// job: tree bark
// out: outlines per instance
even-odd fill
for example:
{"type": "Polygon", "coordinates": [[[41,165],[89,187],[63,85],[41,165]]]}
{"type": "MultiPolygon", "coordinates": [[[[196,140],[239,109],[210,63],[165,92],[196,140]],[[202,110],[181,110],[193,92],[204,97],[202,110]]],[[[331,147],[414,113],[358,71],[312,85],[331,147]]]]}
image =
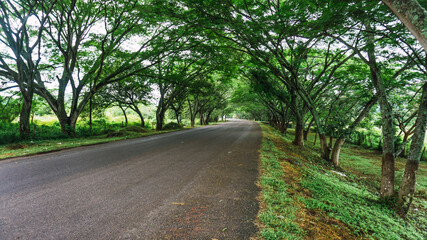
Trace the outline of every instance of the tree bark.
{"type": "Polygon", "coordinates": [[[330,152],[329,148],[327,144],[327,139],[325,134],[320,134],[319,132],[319,137],[321,149],[321,157],[327,161],[329,161],[330,152]]]}
{"type": "Polygon", "coordinates": [[[318,133],[317,135],[317,131],[315,134],[315,137],[313,145],[316,145],[317,137],[318,133]]]}
{"type": "Polygon", "coordinates": [[[328,148],[331,149],[332,149],[333,142],[333,138],[332,134],[329,138],[329,143],[328,148]]]}
{"type": "Polygon", "coordinates": [[[135,111],[138,115],[140,119],[140,124],[142,128],[145,128],[145,123],[144,118],[141,112],[137,107],[135,110],[135,111]]]}
{"type": "Polygon", "coordinates": [[[425,83],[423,87],[423,91],[418,112],[417,120],[416,120],[414,133],[411,144],[410,151],[406,165],[404,174],[399,191],[398,196],[398,204],[401,216],[406,216],[409,209],[415,192],[416,180],[416,175],[418,168],[419,163],[422,155],[422,151],[424,143],[426,129],[427,119],[427,83],[425,83]]]}
{"type": "Polygon", "coordinates": [[[74,138],[76,136],[75,133],[75,127],[77,119],[76,117],[67,117],[66,115],[64,116],[61,115],[61,118],[59,115],[58,117],[61,127],[62,132],[63,134],[74,138]]]}
{"type": "Polygon", "coordinates": [[[395,172],[394,168],[395,160],[394,154],[395,150],[394,142],[395,132],[393,121],[393,110],[388,100],[381,73],[376,60],[375,49],[375,38],[372,27],[367,23],[366,28],[368,32],[367,46],[368,52],[368,62],[370,70],[371,79],[376,90],[380,107],[382,126],[383,147],[382,166],[382,172],[380,192],[381,198],[391,197],[395,194],[394,188],[395,172]]]}
{"type": "Polygon", "coordinates": [[[156,131],[161,131],[163,129],[163,125],[165,112],[164,110],[159,110],[161,111],[156,111],[156,131]]]}
{"type": "Polygon", "coordinates": [[[420,43],[427,53],[427,11],[421,6],[417,0],[382,0],[399,19],[420,43]]]}
{"type": "Polygon", "coordinates": [[[123,113],[125,120],[125,127],[129,126],[128,125],[128,118],[126,112],[126,110],[121,106],[119,106],[123,113]]]}
{"type": "Polygon", "coordinates": [[[331,156],[331,160],[334,164],[334,165],[338,166],[339,164],[339,159],[340,151],[341,149],[343,144],[345,143],[345,139],[342,137],[338,137],[340,138],[336,139],[335,143],[332,150],[331,156]]]}
{"type": "Polygon", "coordinates": [[[304,146],[303,133],[304,127],[302,122],[297,120],[296,125],[294,139],[293,144],[299,146],[304,146]]]}
{"type": "Polygon", "coordinates": [[[382,158],[382,174],[381,179],[380,194],[381,198],[386,198],[391,197],[393,196],[395,192],[394,188],[395,174],[395,159],[393,153],[388,152],[384,152],[382,158]]]}
{"type": "Polygon", "coordinates": [[[20,125],[19,129],[21,138],[25,139],[29,137],[30,135],[30,122],[31,110],[33,98],[33,94],[27,91],[23,93],[23,101],[20,113],[20,125]]]}
{"type": "Polygon", "coordinates": [[[314,118],[313,117],[306,129],[305,131],[304,129],[304,140],[307,141],[310,130],[311,127],[314,121],[314,118]]]}
{"type": "Polygon", "coordinates": [[[187,100],[189,108],[190,122],[191,127],[194,127],[195,125],[195,120],[198,110],[197,108],[198,104],[196,101],[193,108],[191,102],[188,98],[187,100]]]}

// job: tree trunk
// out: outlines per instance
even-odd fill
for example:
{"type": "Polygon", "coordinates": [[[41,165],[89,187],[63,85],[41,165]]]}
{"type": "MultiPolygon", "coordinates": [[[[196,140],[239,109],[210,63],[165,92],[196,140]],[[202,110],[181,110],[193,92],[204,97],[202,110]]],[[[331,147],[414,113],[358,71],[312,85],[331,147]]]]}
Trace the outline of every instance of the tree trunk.
{"type": "Polygon", "coordinates": [[[329,149],[327,143],[327,139],[325,134],[320,134],[319,132],[319,137],[321,149],[321,157],[326,160],[329,161],[330,150],[329,149]]]}
{"type": "Polygon", "coordinates": [[[180,116],[177,112],[176,115],[176,119],[178,124],[181,124],[181,121],[180,116]]]}
{"type": "Polygon", "coordinates": [[[287,126],[288,112],[288,108],[286,108],[286,110],[282,112],[281,119],[281,124],[280,129],[281,133],[285,133],[287,130],[287,126]]]}
{"type": "Polygon", "coordinates": [[[345,139],[341,137],[340,137],[337,139],[336,140],[332,150],[331,157],[331,161],[337,166],[339,165],[339,161],[340,151],[342,147],[342,146],[345,142],[345,139]]]}
{"type": "Polygon", "coordinates": [[[125,127],[129,126],[128,125],[128,118],[126,112],[126,110],[121,106],[118,107],[122,110],[125,120],[125,127]]]}
{"type": "Polygon", "coordinates": [[[385,198],[392,197],[395,193],[394,189],[395,171],[394,167],[395,163],[394,153],[395,149],[394,142],[395,133],[393,121],[393,110],[388,100],[381,73],[376,60],[375,49],[375,37],[373,33],[374,31],[368,23],[365,28],[368,32],[367,47],[368,45],[367,51],[369,60],[368,62],[370,70],[371,79],[376,90],[380,107],[382,126],[383,147],[382,166],[382,172],[380,192],[381,198],[385,198]]]}
{"type": "Polygon", "coordinates": [[[420,43],[423,47],[425,52],[427,52],[427,40],[426,27],[425,23],[427,22],[427,11],[421,6],[417,0],[409,0],[403,1],[399,0],[382,0],[390,9],[401,21],[406,27],[420,43]]]}
{"type": "Polygon", "coordinates": [[[162,111],[156,111],[156,131],[161,131],[163,128],[163,124],[165,111],[161,110],[162,111]]]}
{"type": "Polygon", "coordinates": [[[392,197],[395,193],[394,189],[395,173],[395,159],[393,153],[385,152],[384,151],[382,158],[382,174],[381,181],[380,194],[381,198],[385,198],[392,197]]]}
{"type": "Polygon", "coordinates": [[[145,123],[144,118],[141,112],[137,107],[138,106],[134,106],[136,107],[134,110],[138,115],[140,119],[140,124],[142,128],[145,128],[145,123]]]}
{"type": "Polygon", "coordinates": [[[409,209],[415,192],[416,180],[416,175],[420,159],[421,159],[425,136],[427,120],[427,83],[425,83],[423,87],[423,91],[418,112],[417,120],[416,120],[414,133],[412,139],[409,156],[406,165],[404,174],[399,191],[398,196],[398,204],[401,216],[405,216],[409,209]]]}
{"type": "Polygon", "coordinates": [[[297,122],[296,125],[294,139],[293,144],[299,146],[304,146],[303,133],[303,124],[302,124],[299,122],[297,122]]]}
{"type": "Polygon", "coordinates": [[[317,131],[315,134],[315,137],[313,145],[316,145],[317,137],[318,133],[317,135],[317,131]]]}
{"type": "Polygon", "coordinates": [[[313,117],[306,129],[305,131],[304,129],[304,140],[307,141],[309,132],[312,125],[314,121],[314,118],[313,117]]]}
{"type": "Polygon", "coordinates": [[[62,133],[65,135],[70,136],[74,138],[75,136],[75,132],[76,118],[70,117],[64,116],[66,117],[58,117],[61,127],[62,133]]]}
{"type": "Polygon", "coordinates": [[[408,145],[407,141],[409,137],[409,134],[408,133],[404,133],[403,142],[402,144],[404,144],[403,149],[400,155],[402,157],[408,156],[407,155],[407,145],[408,145]]]}
{"type": "Polygon", "coordinates": [[[33,98],[32,94],[27,92],[22,94],[23,96],[23,102],[20,113],[20,125],[19,129],[21,138],[24,139],[28,138],[30,135],[30,122],[31,110],[33,98]]]}
{"type": "MultiPolygon", "coordinates": [[[[92,104],[92,97],[90,97],[89,102],[89,122],[90,134],[93,135],[93,131],[92,116],[93,107],[92,104]]],[[[92,89],[92,83],[91,81],[89,88],[90,89],[92,89]]],[[[122,110],[123,112],[123,109],[122,110]]]]}
{"type": "Polygon", "coordinates": [[[377,98],[378,97],[374,96],[365,104],[363,109],[358,116],[348,127],[336,140],[336,141],[332,150],[331,156],[331,160],[337,167],[339,164],[339,157],[341,148],[345,141],[348,136],[353,132],[356,127],[365,117],[366,116],[377,101],[377,98]]]}
{"type": "Polygon", "coordinates": [[[211,119],[211,115],[213,111],[212,109],[211,112],[210,110],[206,116],[205,121],[205,125],[209,125],[209,123],[211,119]]]}
{"type": "Polygon", "coordinates": [[[413,199],[415,191],[416,181],[416,176],[419,164],[419,161],[415,161],[411,160],[408,159],[407,163],[406,164],[404,173],[400,187],[398,195],[398,199],[399,213],[402,217],[406,217],[406,215],[409,209],[413,199]]]}
{"type": "Polygon", "coordinates": [[[426,148],[427,147],[424,147],[421,155],[421,160],[425,159],[423,160],[427,161],[427,160],[425,157],[424,159],[426,148]]]}
{"type": "Polygon", "coordinates": [[[138,113],[138,114],[140,118],[140,124],[142,128],[145,128],[145,123],[144,118],[141,113],[138,113]]]}
{"type": "Polygon", "coordinates": [[[203,121],[204,123],[203,119],[204,121],[203,114],[201,113],[199,113],[199,124],[202,125],[203,125],[203,121]]]}

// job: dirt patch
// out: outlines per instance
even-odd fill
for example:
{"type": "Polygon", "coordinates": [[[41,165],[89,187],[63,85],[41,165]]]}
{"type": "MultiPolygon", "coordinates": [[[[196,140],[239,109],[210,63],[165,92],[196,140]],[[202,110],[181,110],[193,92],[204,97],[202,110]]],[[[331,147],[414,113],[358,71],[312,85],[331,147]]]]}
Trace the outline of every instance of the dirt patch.
{"type": "Polygon", "coordinates": [[[363,237],[357,237],[353,235],[351,230],[347,226],[347,225],[340,221],[330,217],[323,213],[319,211],[309,210],[305,209],[305,211],[303,211],[299,214],[300,220],[299,224],[306,230],[307,234],[305,239],[314,239],[318,240],[327,239],[366,239],[363,237]]]}
{"type": "Polygon", "coordinates": [[[12,150],[25,149],[27,146],[23,144],[17,143],[19,144],[15,144],[9,145],[6,147],[8,150],[12,150]]]}

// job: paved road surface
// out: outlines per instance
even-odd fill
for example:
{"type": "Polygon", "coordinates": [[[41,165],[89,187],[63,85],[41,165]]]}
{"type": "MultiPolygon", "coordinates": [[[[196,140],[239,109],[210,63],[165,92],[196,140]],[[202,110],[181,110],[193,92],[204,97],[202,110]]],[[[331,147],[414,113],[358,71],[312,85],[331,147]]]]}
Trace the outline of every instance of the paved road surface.
{"type": "Polygon", "coordinates": [[[0,239],[178,239],[247,239],[257,230],[253,223],[259,207],[255,199],[258,190],[254,183],[257,177],[258,151],[261,139],[261,131],[256,123],[245,121],[233,121],[228,123],[150,137],[86,147],[19,159],[0,161],[0,239]]]}

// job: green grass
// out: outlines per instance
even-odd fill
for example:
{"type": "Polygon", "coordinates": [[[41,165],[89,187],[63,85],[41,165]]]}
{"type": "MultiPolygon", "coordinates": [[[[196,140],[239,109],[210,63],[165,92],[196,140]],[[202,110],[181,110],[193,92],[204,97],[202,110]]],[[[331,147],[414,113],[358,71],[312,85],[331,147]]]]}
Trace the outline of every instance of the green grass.
{"type": "MultiPolygon", "coordinates": [[[[427,186],[427,169],[425,163],[421,163],[417,178],[417,185],[416,198],[413,202],[413,207],[408,215],[408,220],[405,221],[398,216],[393,208],[379,200],[378,192],[381,168],[381,154],[373,150],[369,150],[349,144],[345,144],[341,156],[341,167],[335,167],[330,163],[319,158],[319,143],[314,147],[313,142],[314,135],[311,136],[303,149],[292,146],[291,142],[293,137],[291,134],[282,135],[277,131],[267,126],[262,126],[264,134],[264,142],[261,151],[262,171],[261,184],[264,200],[270,206],[258,216],[265,227],[261,231],[262,239],[281,239],[304,238],[304,233],[311,230],[298,226],[299,222],[295,218],[295,211],[310,210],[337,220],[348,227],[350,233],[353,238],[376,239],[427,239],[427,203],[425,199],[427,186]],[[296,157],[301,161],[291,161],[292,164],[297,164],[301,175],[299,182],[302,188],[310,192],[309,196],[299,195],[299,209],[292,211],[291,209],[295,203],[295,199],[290,198],[287,193],[292,192],[291,186],[284,182],[280,182],[280,168],[271,162],[278,159],[290,159],[296,157]],[[268,137],[273,135],[282,139],[282,146],[278,146],[268,137]],[[284,223],[279,224],[276,218],[280,215],[285,216],[284,223]],[[278,151],[285,146],[288,152],[278,151]],[[263,176],[268,176],[265,181],[263,176]]],[[[404,159],[397,159],[396,187],[399,183],[404,169],[404,159]]]]}
{"type": "Polygon", "coordinates": [[[108,137],[108,134],[97,136],[91,137],[73,138],[69,138],[49,140],[27,141],[22,141],[18,143],[4,145],[0,145],[0,159],[15,157],[25,156],[54,151],[78,147],[116,141],[126,139],[136,138],[154,135],[176,131],[180,130],[179,128],[178,130],[150,131],[143,133],[134,132],[130,131],[124,131],[124,134],[120,134],[123,136],[112,137],[108,137]]]}
{"type": "Polygon", "coordinates": [[[419,231],[415,225],[407,224],[397,215],[395,211],[379,201],[376,193],[371,191],[370,188],[363,185],[356,181],[350,179],[354,176],[343,177],[330,171],[328,168],[320,167],[315,165],[305,168],[305,177],[301,184],[312,193],[313,198],[304,200],[308,209],[319,209],[325,212],[330,216],[343,222],[350,226],[353,230],[355,235],[366,235],[374,237],[376,239],[425,239],[426,235],[419,231]]]}
{"type": "Polygon", "coordinates": [[[283,154],[275,146],[270,136],[271,132],[266,131],[264,126],[264,136],[260,155],[261,163],[261,174],[259,182],[262,188],[263,204],[265,204],[265,208],[259,213],[259,219],[264,226],[260,233],[261,237],[268,240],[279,239],[303,239],[304,233],[303,229],[297,224],[295,222],[295,213],[299,208],[292,204],[293,200],[287,192],[289,187],[283,179],[284,173],[279,161],[283,154]]]}

